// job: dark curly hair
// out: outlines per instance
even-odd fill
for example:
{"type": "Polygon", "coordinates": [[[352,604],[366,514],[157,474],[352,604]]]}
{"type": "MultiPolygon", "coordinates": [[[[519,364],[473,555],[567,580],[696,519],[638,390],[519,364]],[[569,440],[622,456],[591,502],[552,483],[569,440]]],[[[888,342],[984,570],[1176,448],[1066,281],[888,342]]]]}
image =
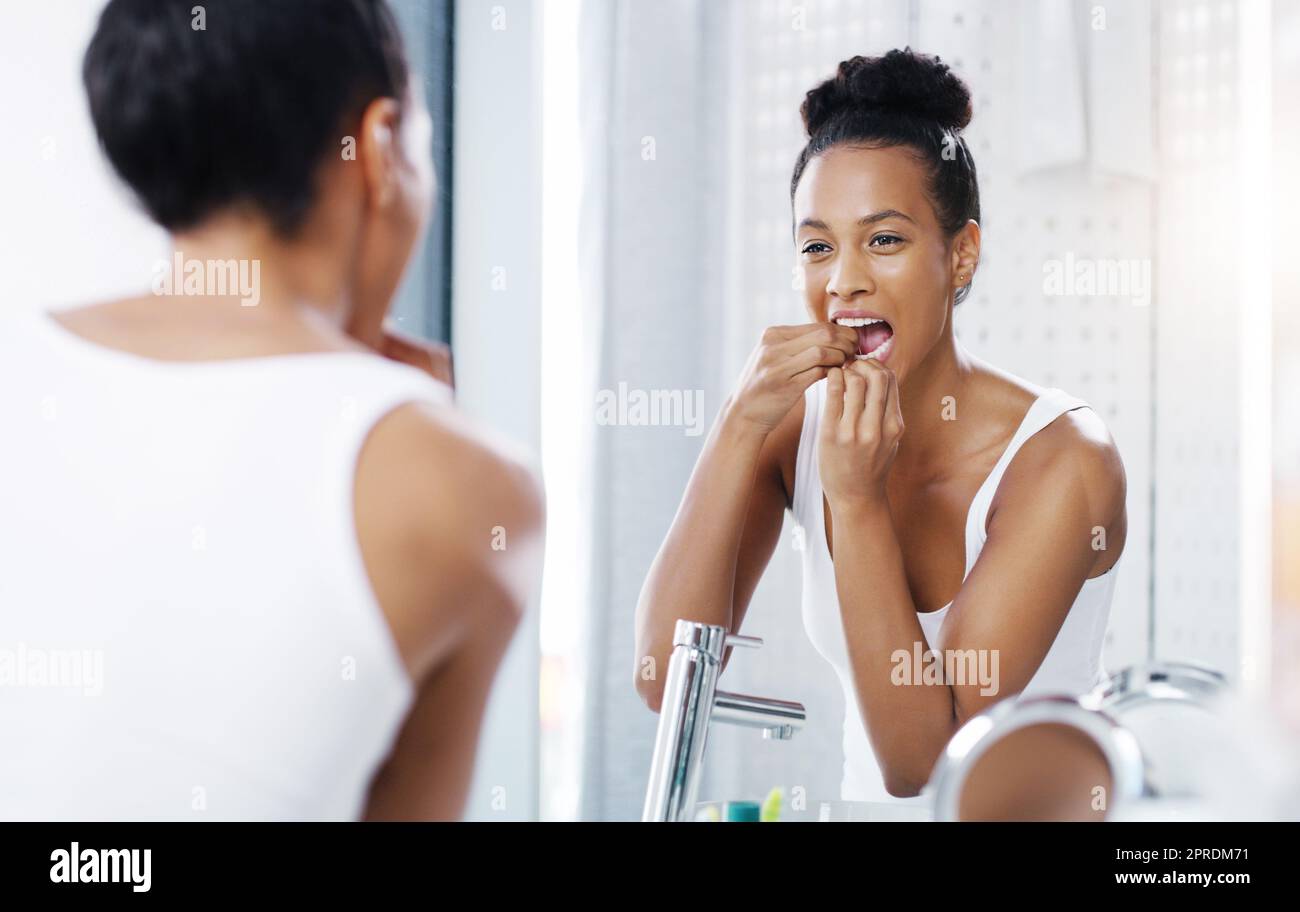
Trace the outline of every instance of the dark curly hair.
{"type": "Polygon", "coordinates": [[[409,74],[398,25],[384,0],[230,0],[199,7],[189,0],[111,0],[103,10],[83,61],[83,78],[95,131],[109,161],[155,221],[172,232],[191,228],[227,205],[249,203],[265,214],[282,235],[293,234],[314,201],[317,166],[352,130],[364,106],[379,96],[402,100],[409,74]]]}
{"type": "MultiPolygon", "coordinates": [[[[790,187],[792,201],[805,167],[815,157],[838,145],[874,148],[904,146],[915,152],[929,172],[928,193],[942,228],[951,238],[970,220],[980,220],[979,193],[974,160],[961,132],[972,119],[970,90],[939,58],[904,49],[892,50],[881,57],[856,56],[839,64],[836,75],[808,91],[800,110],[809,139],[796,161],[790,187]]],[[[969,292],[969,284],[956,292],[958,304],[969,292]]]]}

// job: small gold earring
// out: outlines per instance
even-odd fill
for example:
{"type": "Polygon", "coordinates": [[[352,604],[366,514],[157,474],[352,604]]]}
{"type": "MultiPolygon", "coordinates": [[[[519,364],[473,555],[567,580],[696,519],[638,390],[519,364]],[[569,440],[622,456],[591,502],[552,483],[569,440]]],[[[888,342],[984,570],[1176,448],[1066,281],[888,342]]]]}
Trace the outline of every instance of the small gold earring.
{"type": "Polygon", "coordinates": [[[966,278],[966,274],[961,274],[963,275],[959,275],[959,281],[961,282],[965,282],[966,278]]]}

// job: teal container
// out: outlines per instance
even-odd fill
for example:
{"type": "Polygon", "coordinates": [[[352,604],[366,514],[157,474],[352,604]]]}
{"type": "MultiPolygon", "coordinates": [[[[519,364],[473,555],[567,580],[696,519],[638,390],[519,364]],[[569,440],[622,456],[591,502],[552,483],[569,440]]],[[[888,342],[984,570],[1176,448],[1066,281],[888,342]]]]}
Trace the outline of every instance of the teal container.
{"type": "Polygon", "coordinates": [[[758,802],[746,801],[732,801],[725,804],[724,822],[760,822],[760,806],[758,802]]]}

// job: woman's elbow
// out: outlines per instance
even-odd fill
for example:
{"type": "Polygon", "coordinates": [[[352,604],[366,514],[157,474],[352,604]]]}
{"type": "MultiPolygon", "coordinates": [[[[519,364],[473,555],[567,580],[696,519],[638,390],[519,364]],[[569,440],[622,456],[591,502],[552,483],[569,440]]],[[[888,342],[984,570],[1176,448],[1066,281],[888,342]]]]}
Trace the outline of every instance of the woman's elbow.
{"type": "Polygon", "coordinates": [[[898,777],[887,777],[885,781],[885,788],[889,795],[896,798],[907,798],[919,796],[922,787],[909,780],[898,777]]]}
{"type": "Polygon", "coordinates": [[[663,686],[656,681],[643,679],[638,672],[635,682],[635,687],[642,700],[649,709],[656,714],[660,712],[663,695],[663,686]]]}
{"type": "Polygon", "coordinates": [[[897,766],[885,765],[882,770],[885,788],[889,795],[896,798],[909,798],[918,796],[928,781],[928,775],[918,775],[915,770],[897,766]]]}
{"type": "Polygon", "coordinates": [[[638,647],[637,653],[639,657],[636,662],[633,672],[633,682],[635,689],[642,700],[651,711],[658,713],[662,702],[664,687],[659,670],[659,661],[653,654],[638,647]]]}

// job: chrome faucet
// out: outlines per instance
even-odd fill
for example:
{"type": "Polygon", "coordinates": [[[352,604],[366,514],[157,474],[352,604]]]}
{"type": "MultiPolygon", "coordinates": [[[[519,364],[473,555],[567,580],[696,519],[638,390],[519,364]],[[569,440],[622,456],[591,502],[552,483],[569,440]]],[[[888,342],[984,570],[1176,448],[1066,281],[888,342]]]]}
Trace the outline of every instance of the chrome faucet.
{"type": "Polygon", "coordinates": [[[725,627],[678,619],[676,624],[642,820],[646,822],[687,820],[696,800],[710,720],[761,729],[765,738],[789,739],[802,728],[807,715],[801,703],[755,697],[721,691],[716,688],[725,648],[738,646],[755,648],[762,645],[762,639],[729,633],[725,627]]]}

